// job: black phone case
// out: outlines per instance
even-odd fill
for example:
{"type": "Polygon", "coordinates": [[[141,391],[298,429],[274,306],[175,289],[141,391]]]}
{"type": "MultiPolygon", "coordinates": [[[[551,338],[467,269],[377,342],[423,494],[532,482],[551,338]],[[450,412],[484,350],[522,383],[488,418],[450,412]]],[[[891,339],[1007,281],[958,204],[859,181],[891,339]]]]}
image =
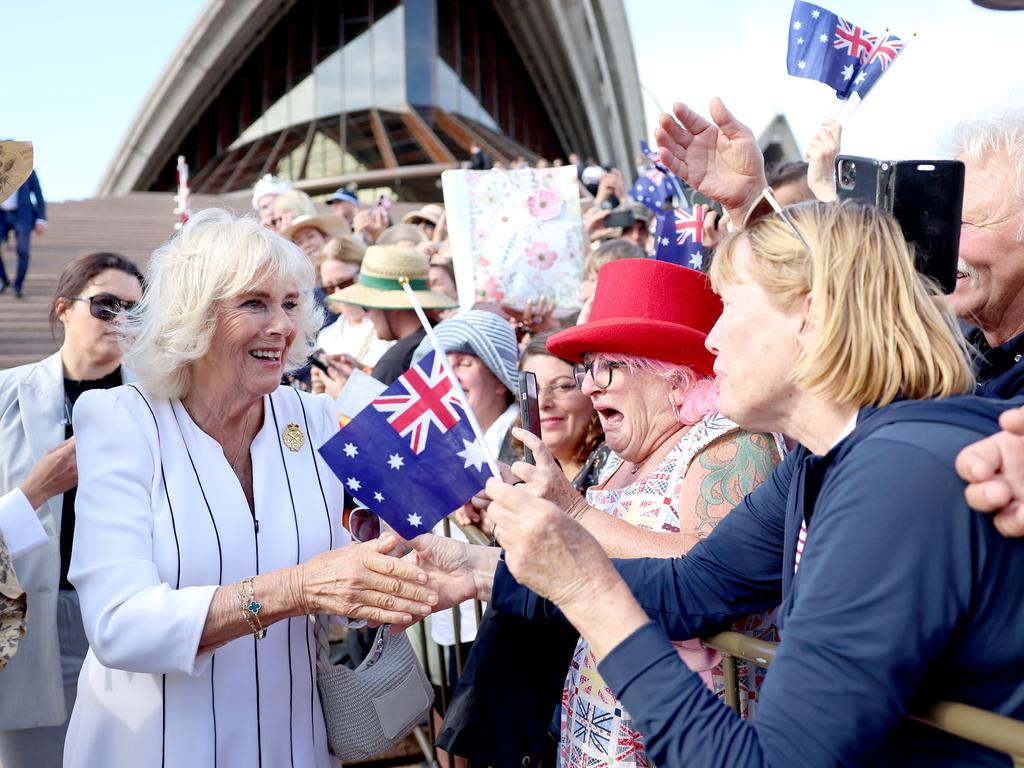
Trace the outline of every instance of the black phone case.
{"type": "Polygon", "coordinates": [[[840,199],[863,199],[891,213],[899,223],[905,237],[915,247],[915,266],[919,272],[935,280],[945,293],[951,293],[956,287],[957,268],[963,193],[964,167],[963,162],[948,160],[930,160],[880,161],[868,158],[841,155],[836,159],[837,192],[840,199]]]}
{"type": "MultiPolygon", "coordinates": [[[[541,434],[536,376],[532,372],[522,371],[518,375],[519,394],[520,426],[525,430],[530,432],[539,438],[541,434]]],[[[524,461],[531,464],[535,463],[532,451],[524,446],[524,461]]]]}

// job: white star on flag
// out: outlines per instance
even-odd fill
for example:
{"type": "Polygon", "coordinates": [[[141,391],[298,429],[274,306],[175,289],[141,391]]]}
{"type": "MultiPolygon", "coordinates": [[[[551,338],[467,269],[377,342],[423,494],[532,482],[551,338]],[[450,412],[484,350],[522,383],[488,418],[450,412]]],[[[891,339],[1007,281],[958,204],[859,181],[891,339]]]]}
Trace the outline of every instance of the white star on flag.
{"type": "Polygon", "coordinates": [[[669,244],[669,239],[666,237],[662,237],[660,241],[661,245],[665,246],[669,244]]]}
{"type": "Polygon", "coordinates": [[[851,64],[843,68],[842,73],[844,80],[849,81],[853,74],[853,65],[851,64]]]}
{"type": "Polygon", "coordinates": [[[356,492],[360,490],[361,484],[355,477],[347,478],[346,484],[352,492],[356,492]]]}
{"type": "Polygon", "coordinates": [[[350,443],[346,443],[343,450],[347,457],[352,458],[358,454],[358,450],[354,444],[350,443]]]}
{"type": "Polygon", "coordinates": [[[391,454],[389,457],[388,463],[391,468],[396,470],[401,469],[404,463],[403,459],[400,455],[396,454],[391,454]]]}
{"type": "Polygon", "coordinates": [[[378,491],[374,493],[374,499],[379,503],[383,502],[384,498],[383,494],[378,491]]]}
{"type": "Polygon", "coordinates": [[[821,33],[818,38],[820,42],[824,43],[828,42],[828,35],[824,33],[821,33]]]}
{"type": "Polygon", "coordinates": [[[802,70],[806,68],[806,62],[802,60],[798,62],[798,68],[802,70]]]}
{"type": "Polygon", "coordinates": [[[802,45],[805,42],[803,37],[799,37],[797,41],[798,45],[802,45]]]}
{"type": "Polygon", "coordinates": [[[814,9],[811,14],[812,18],[816,19],[820,17],[820,12],[818,9],[814,9]]]}
{"type": "Polygon", "coordinates": [[[486,456],[482,447],[476,440],[472,441],[463,439],[464,446],[464,450],[455,454],[465,461],[464,468],[468,468],[472,465],[478,472],[486,462],[486,456]]]}
{"type": "Polygon", "coordinates": [[[655,191],[655,187],[653,185],[649,185],[648,187],[648,191],[650,192],[654,192],[655,191]]]}
{"type": "Polygon", "coordinates": [[[413,513],[408,515],[407,519],[409,524],[416,527],[420,527],[422,524],[422,518],[417,514],[413,513]]]}
{"type": "Polygon", "coordinates": [[[866,73],[862,70],[857,76],[854,80],[854,84],[857,85],[861,84],[866,78],[866,73]]]}
{"type": "Polygon", "coordinates": [[[802,23],[799,21],[795,21],[793,24],[793,28],[794,30],[798,30],[802,29],[802,23]]]}
{"type": "Polygon", "coordinates": [[[699,270],[702,266],[702,261],[703,261],[701,252],[695,252],[690,258],[689,263],[692,268],[699,270]]]}

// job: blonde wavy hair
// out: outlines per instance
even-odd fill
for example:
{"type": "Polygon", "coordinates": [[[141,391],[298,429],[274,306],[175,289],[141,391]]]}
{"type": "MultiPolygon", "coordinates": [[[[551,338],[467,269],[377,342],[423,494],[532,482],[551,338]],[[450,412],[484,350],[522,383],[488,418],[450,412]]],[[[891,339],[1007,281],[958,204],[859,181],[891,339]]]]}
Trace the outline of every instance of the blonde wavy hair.
{"type": "Polygon", "coordinates": [[[315,346],[316,334],[322,325],[323,311],[313,296],[315,277],[313,264],[295,244],[265,228],[252,217],[238,218],[222,209],[208,209],[195,214],[174,237],[154,252],[149,260],[147,285],[141,302],[126,315],[120,327],[124,363],[150,392],[159,397],[181,398],[191,389],[193,363],[207,354],[217,325],[219,303],[252,289],[265,280],[294,285],[298,291],[297,332],[285,364],[286,371],[301,367],[315,346]]]}
{"type": "Polygon", "coordinates": [[[736,246],[743,239],[751,246],[750,274],[778,306],[789,309],[809,295],[809,314],[819,325],[816,340],[792,372],[794,385],[846,406],[886,405],[898,398],[925,399],[972,392],[975,386],[966,342],[953,316],[937,304],[938,288],[915,271],[912,251],[894,218],[875,207],[852,202],[829,203],[804,203],[784,209],[804,242],[800,240],[780,214],[768,216],[726,239],[717,250],[709,273],[715,290],[740,280],[735,260],[736,246]]]}

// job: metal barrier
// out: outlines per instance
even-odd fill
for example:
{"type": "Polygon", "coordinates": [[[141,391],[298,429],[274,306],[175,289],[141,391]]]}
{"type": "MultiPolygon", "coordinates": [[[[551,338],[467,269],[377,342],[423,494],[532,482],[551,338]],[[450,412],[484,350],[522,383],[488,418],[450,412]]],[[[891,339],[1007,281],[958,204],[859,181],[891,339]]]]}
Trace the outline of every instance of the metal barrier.
{"type": "MultiPolygon", "coordinates": [[[[1016,768],[1024,768],[1024,722],[957,702],[939,702],[910,717],[945,732],[1010,756],[1016,768]]],[[[726,704],[739,713],[739,691],[735,660],[740,659],[768,668],[774,659],[778,644],[755,639],[737,632],[727,631],[702,640],[703,645],[721,653],[726,687],[726,704]]]]}

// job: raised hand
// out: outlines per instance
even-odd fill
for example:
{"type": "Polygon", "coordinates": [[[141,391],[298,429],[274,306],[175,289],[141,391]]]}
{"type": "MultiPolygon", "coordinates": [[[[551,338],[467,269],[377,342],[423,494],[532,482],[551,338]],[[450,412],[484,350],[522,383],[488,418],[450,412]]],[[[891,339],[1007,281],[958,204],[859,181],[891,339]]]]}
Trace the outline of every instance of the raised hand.
{"type": "Polygon", "coordinates": [[[711,103],[712,124],[681,102],[673,105],[673,115],[662,114],[656,134],[660,160],[673,172],[704,195],[722,203],[729,210],[733,221],[741,221],[766,185],[763,157],[753,132],[730,113],[717,96],[711,103]]]}
{"type": "Polygon", "coordinates": [[[805,155],[808,162],[808,172],[807,177],[808,185],[817,199],[827,203],[837,200],[834,173],[835,160],[840,150],[842,126],[834,120],[826,120],[810,142],[805,155]]]}

